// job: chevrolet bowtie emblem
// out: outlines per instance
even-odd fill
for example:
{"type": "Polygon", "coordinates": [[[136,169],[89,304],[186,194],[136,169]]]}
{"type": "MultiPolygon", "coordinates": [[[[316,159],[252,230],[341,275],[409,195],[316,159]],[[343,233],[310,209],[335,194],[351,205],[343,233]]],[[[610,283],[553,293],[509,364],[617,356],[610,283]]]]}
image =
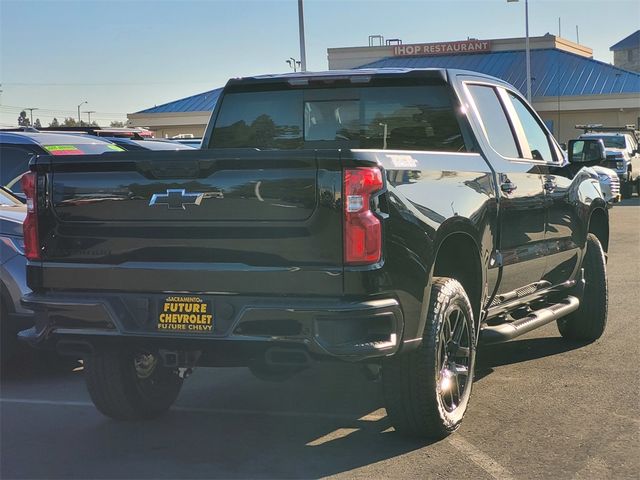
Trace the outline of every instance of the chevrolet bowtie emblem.
{"type": "Polygon", "coordinates": [[[194,205],[199,206],[205,195],[204,193],[188,193],[183,189],[167,189],[166,193],[153,194],[148,206],[167,205],[168,209],[179,209],[186,210],[185,205],[194,205]]]}

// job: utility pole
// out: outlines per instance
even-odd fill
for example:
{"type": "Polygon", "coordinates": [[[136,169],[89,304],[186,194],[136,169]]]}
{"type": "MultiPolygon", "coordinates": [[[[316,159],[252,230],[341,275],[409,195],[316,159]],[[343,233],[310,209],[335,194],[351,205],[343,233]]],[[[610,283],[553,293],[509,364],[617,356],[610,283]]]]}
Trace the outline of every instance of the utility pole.
{"type": "Polygon", "coordinates": [[[79,104],[78,104],[77,108],[78,116],[78,124],[80,127],[81,122],[80,111],[80,107],[85,104],[88,104],[88,101],[84,101],[79,104]]]}
{"type": "Polygon", "coordinates": [[[38,110],[38,108],[31,107],[29,108],[25,108],[25,110],[29,110],[30,112],[30,124],[33,128],[33,112],[34,110],[38,110]]]}
{"type": "Polygon", "coordinates": [[[576,43],[578,44],[580,43],[579,38],[579,28],[577,24],[576,27],[576,43]]]}
{"type": "Polygon", "coordinates": [[[90,126],[91,123],[91,115],[92,113],[96,113],[96,111],[85,111],[84,113],[88,114],[88,122],[90,126]]]}
{"type": "Polygon", "coordinates": [[[305,44],[304,23],[303,0],[298,0],[298,8],[299,30],[300,52],[301,61],[300,59],[301,71],[303,72],[307,72],[306,63],[306,51],[305,44]]]}

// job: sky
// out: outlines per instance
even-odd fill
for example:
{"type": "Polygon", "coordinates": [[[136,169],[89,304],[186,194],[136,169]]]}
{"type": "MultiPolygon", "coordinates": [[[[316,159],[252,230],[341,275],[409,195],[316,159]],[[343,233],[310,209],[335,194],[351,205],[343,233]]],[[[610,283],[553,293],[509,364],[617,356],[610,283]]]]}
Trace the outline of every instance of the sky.
{"type": "MultiPolygon", "coordinates": [[[[77,117],[77,105],[85,101],[80,112],[93,111],[90,118],[105,126],[114,120],[126,121],[126,114],[223,86],[229,77],[290,71],[285,59],[299,56],[297,0],[0,0],[0,126],[15,126],[20,110],[33,106],[33,116],[45,126],[54,118],[77,117]]],[[[524,36],[524,0],[511,4],[504,0],[304,0],[307,65],[309,70],[327,70],[327,48],[368,45],[368,35],[379,34],[387,38],[401,38],[405,44],[461,40],[468,38],[488,39],[524,36]]],[[[577,24],[581,43],[592,48],[596,59],[612,64],[613,55],[608,48],[640,27],[640,0],[529,0],[531,37],[558,32],[558,18],[561,18],[562,36],[575,42],[577,24]]]]}

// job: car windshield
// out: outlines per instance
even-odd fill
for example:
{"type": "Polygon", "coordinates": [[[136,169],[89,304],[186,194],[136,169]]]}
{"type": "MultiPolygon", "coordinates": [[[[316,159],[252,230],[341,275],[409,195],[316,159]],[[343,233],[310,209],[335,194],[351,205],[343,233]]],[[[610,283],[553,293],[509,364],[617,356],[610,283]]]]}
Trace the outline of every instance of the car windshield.
{"type": "Polygon", "coordinates": [[[598,137],[588,137],[591,138],[600,139],[604,141],[605,148],[611,148],[622,149],[626,148],[625,142],[625,138],[622,136],[602,136],[598,137]]]}

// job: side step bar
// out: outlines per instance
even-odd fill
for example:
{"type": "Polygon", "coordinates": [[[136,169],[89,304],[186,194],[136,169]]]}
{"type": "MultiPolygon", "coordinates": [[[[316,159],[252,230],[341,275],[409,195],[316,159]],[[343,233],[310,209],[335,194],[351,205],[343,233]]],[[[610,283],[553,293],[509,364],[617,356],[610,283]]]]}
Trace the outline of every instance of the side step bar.
{"type": "Polygon", "coordinates": [[[482,328],[480,340],[482,344],[491,344],[505,342],[545,325],[566,315],[578,309],[580,304],[579,299],[573,296],[569,296],[559,303],[538,310],[521,319],[515,321],[494,326],[486,326],[482,328]]]}

